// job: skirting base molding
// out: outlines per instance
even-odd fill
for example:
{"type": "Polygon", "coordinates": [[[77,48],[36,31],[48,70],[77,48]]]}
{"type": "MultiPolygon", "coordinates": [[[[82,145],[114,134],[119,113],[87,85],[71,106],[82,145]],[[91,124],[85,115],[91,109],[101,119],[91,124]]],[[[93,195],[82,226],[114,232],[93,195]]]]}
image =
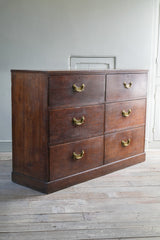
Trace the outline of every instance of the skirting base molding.
{"type": "Polygon", "coordinates": [[[90,180],[96,177],[99,177],[104,175],[133,165],[145,161],[145,153],[141,153],[143,154],[136,155],[113,163],[108,164],[80,173],[67,177],[48,182],[38,180],[32,177],[24,175],[20,173],[14,172],[12,172],[12,181],[21,185],[32,188],[32,189],[37,190],[41,192],[46,193],[48,194],[65,188],[73,185],[76,184],[90,180]]]}
{"type": "Polygon", "coordinates": [[[12,150],[12,141],[7,140],[9,141],[0,140],[0,153],[3,152],[11,152],[12,150]]]}
{"type": "Polygon", "coordinates": [[[12,152],[0,152],[0,161],[3,160],[3,161],[6,160],[12,160],[12,152]]]}

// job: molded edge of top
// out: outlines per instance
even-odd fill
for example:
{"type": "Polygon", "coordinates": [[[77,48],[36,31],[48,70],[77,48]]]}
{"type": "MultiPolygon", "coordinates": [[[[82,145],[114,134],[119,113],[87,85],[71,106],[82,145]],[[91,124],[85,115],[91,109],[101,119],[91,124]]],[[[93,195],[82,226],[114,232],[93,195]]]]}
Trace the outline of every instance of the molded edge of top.
{"type": "Polygon", "coordinates": [[[74,74],[72,73],[79,74],[77,73],[86,74],[106,74],[123,73],[147,73],[150,71],[146,69],[123,69],[125,70],[120,69],[104,70],[31,70],[11,69],[11,73],[14,72],[30,72],[41,73],[45,73],[50,75],[67,74],[74,74]]]}

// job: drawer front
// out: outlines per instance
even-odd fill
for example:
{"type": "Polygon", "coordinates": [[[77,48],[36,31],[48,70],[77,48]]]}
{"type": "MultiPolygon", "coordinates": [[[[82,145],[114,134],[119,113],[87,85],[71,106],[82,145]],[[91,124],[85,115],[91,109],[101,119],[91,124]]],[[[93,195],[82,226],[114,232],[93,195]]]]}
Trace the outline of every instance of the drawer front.
{"type": "Polygon", "coordinates": [[[49,78],[49,106],[76,106],[102,103],[104,102],[105,82],[105,76],[103,75],[63,75],[59,76],[54,76],[49,78]]]}
{"type": "Polygon", "coordinates": [[[79,141],[72,143],[63,144],[55,146],[50,147],[50,174],[51,180],[61,178],[81,172],[82,172],[89,169],[97,167],[103,164],[103,150],[104,146],[103,141],[103,137],[101,136],[99,137],[93,138],[81,141],[79,141]]]}
{"type": "Polygon", "coordinates": [[[106,94],[106,101],[108,102],[112,102],[117,101],[134,99],[141,98],[145,98],[146,96],[146,90],[147,78],[147,74],[115,74],[111,75],[107,75],[106,94]]]}
{"type": "Polygon", "coordinates": [[[106,104],[105,123],[105,132],[109,132],[110,131],[124,129],[130,127],[141,125],[145,124],[145,111],[146,101],[145,99],[141,99],[139,100],[135,100],[123,102],[113,103],[106,104]]]}
{"type": "Polygon", "coordinates": [[[106,164],[112,162],[125,158],[144,152],[144,142],[145,132],[144,127],[141,127],[116,133],[108,134],[105,135],[105,162],[106,164]]]}
{"type": "Polygon", "coordinates": [[[60,109],[56,110],[50,110],[49,113],[49,126],[50,144],[64,143],[67,142],[75,140],[87,138],[99,135],[102,135],[104,132],[104,105],[102,104],[100,105],[96,105],[87,107],[77,108],[60,109]]]}

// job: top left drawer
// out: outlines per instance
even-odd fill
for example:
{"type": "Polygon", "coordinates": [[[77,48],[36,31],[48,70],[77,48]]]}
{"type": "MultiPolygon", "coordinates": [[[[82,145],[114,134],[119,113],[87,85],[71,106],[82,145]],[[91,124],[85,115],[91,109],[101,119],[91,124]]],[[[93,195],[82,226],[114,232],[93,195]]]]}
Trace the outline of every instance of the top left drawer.
{"type": "Polygon", "coordinates": [[[104,102],[105,88],[105,75],[83,75],[76,74],[72,75],[59,75],[51,76],[49,79],[49,106],[52,107],[59,107],[63,106],[63,107],[88,105],[93,104],[103,103],[104,102]]]}

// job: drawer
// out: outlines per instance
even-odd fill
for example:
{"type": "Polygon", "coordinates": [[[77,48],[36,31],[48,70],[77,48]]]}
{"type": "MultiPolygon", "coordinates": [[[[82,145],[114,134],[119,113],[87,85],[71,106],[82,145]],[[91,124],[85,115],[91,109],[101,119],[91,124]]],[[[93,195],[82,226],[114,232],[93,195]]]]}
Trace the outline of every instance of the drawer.
{"type": "Polygon", "coordinates": [[[145,115],[146,101],[145,99],[141,99],[139,100],[135,100],[122,102],[110,103],[106,104],[105,123],[105,132],[109,132],[110,131],[123,129],[131,127],[145,124],[145,115]]]}
{"type": "Polygon", "coordinates": [[[50,147],[50,174],[51,180],[61,178],[78,173],[82,172],[86,170],[100,166],[103,164],[103,148],[104,150],[103,137],[101,136],[99,137],[92,138],[85,140],[79,141],[72,143],[63,144],[50,147]]]}
{"type": "Polygon", "coordinates": [[[125,158],[144,152],[144,143],[145,131],[144,127],[141,127],[116,133],[108,134],[105,135],[105,162],[106,164],[112,162],[125,158]]]}
{"type": "Polygon", "coordinates": [[[49,78],[49,106],[70,106],[77,106],[95,104],[102,103],[104,102],[105,82],[105,76],[103,75],[80,75],[72,74],[74,75],[69,75],[53,76],[49,78]]]}
{"type": "Polygon", "coordinates": [[[100,104],[102,105],[97,105],[85,107],[73,108],[64,109],[52,110],[49,111],[49,128],[50,144],[62,143],[72,141],[78,139],[82,139],[91,137],[99,135],[102,135],[104,131],[104,104],[100,104]]]}
{"type": "Polygon", "coordinates": [[[146,96],[146,90],[147,78],[147,74],[114,74],[110,75],[107,75],[106,94],[106,100],[107,102],[111,102],[125,100],[136,99],[141,98],[145,98],[146,96]]]}

